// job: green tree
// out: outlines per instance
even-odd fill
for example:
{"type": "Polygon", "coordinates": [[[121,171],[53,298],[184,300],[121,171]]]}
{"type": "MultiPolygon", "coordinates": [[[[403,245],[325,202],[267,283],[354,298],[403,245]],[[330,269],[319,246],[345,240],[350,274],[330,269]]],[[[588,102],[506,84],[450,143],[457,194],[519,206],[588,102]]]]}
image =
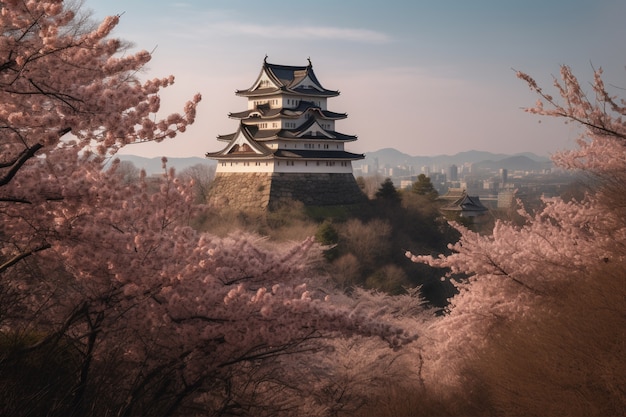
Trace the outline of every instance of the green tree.
{"type": "Polygon", "coordinates": [[[401,197],[390,178],[386,178],[381,184],[375,195],[376,200],[397,203],[401,202],[401,197]]]}
{"type": "Polygon", "coordinates": [[[434,199],[434,198],[438,197],[438,193],[435,189],[432,183],[430,178],[424,174],[420,174],[417,178],[417,180],[413,183],[412,188],[412,192],[421,195],[425,195],[429,197],[434,199]]]}
{"type": "Polygon", "coordinates": [[[336,259],[338,255],[338,251],[336,245],[339,240],[339,235],[336,229],[330,221],[324,221],[319,227],[315,235],[316,241],[320,244],[331,247],[324,251],[324,255],[328,260],[332,260],[336,259]]]}

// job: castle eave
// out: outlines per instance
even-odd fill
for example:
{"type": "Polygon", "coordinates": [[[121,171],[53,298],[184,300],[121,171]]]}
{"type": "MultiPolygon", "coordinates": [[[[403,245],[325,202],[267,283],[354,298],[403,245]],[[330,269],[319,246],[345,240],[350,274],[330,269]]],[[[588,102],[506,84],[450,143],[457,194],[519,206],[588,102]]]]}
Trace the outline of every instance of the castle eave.
{"type": "Polygon", "coordinates": [[[345,151],[315,150],[304,150],[292,149],[288,150],[280,149],[275,152],[274,155],[277,159],[291,159],[314,160],[318,160],[322,159],[327,160],[359,160],[365,158],[364,154],[358,154],[345,151]]]}

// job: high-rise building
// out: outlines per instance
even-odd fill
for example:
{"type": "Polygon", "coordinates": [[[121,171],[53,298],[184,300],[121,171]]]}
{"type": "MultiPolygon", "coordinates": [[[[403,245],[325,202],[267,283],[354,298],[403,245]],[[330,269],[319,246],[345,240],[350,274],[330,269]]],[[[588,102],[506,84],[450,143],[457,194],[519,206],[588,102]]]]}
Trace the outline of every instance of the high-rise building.
{"type": "Polygon", "coordinates": [[[448,170],[448,181],[457,181],[458,179],[458,167],[454,164],[450,166],[448,170]]]}
{"type": "Polygon", "coordinates": [[[508,176],[508,170],[503,168],[499,170],[500,176],[501,183],[504,184],[507,182],[508,176]]]}

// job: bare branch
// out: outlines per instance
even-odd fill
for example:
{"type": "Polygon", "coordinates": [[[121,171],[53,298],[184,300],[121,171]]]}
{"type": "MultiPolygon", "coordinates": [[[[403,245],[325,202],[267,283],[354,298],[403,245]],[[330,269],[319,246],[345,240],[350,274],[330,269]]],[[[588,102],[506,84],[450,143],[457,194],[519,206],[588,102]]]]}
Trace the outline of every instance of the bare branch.
{"type": "Polygon", "coordinates": [[[7,184],[14,178],[17,173],[26,162],[35,155],[37,151],[44,147],[38,143],[24,150],[12,165],[12,167],[4,176],[0,178],[0,186],[3,186],[7,184]]]}
{"type": "Polygon", "coordinates": [[[45,243],[40,246],[33,249],[29,251],[21,253],[15,256],[0,266],[0,273],[2,273],[12,266],[16,264],[20,261],[36,253],[51,248],[51,244],[45,243]]]}

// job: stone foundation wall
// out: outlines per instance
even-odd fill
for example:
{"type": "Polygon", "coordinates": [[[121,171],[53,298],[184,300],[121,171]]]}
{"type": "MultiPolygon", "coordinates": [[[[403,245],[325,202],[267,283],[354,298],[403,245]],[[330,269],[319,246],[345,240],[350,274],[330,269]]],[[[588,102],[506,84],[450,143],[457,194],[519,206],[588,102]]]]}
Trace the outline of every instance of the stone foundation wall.
{"type": "Polygon", "coordinates": [[[218,173],[213,181],[209,194],[209,204],[219,206],[228,206],[235,209],[244,210],[264,210],[281,200],[288,199],[300,201],[307,205],[336,205],[353,204],[365,201],[366,197],[359,188],[354,177],[351,173],[331,173],[323,174],[301,173],[218,173]]]}

